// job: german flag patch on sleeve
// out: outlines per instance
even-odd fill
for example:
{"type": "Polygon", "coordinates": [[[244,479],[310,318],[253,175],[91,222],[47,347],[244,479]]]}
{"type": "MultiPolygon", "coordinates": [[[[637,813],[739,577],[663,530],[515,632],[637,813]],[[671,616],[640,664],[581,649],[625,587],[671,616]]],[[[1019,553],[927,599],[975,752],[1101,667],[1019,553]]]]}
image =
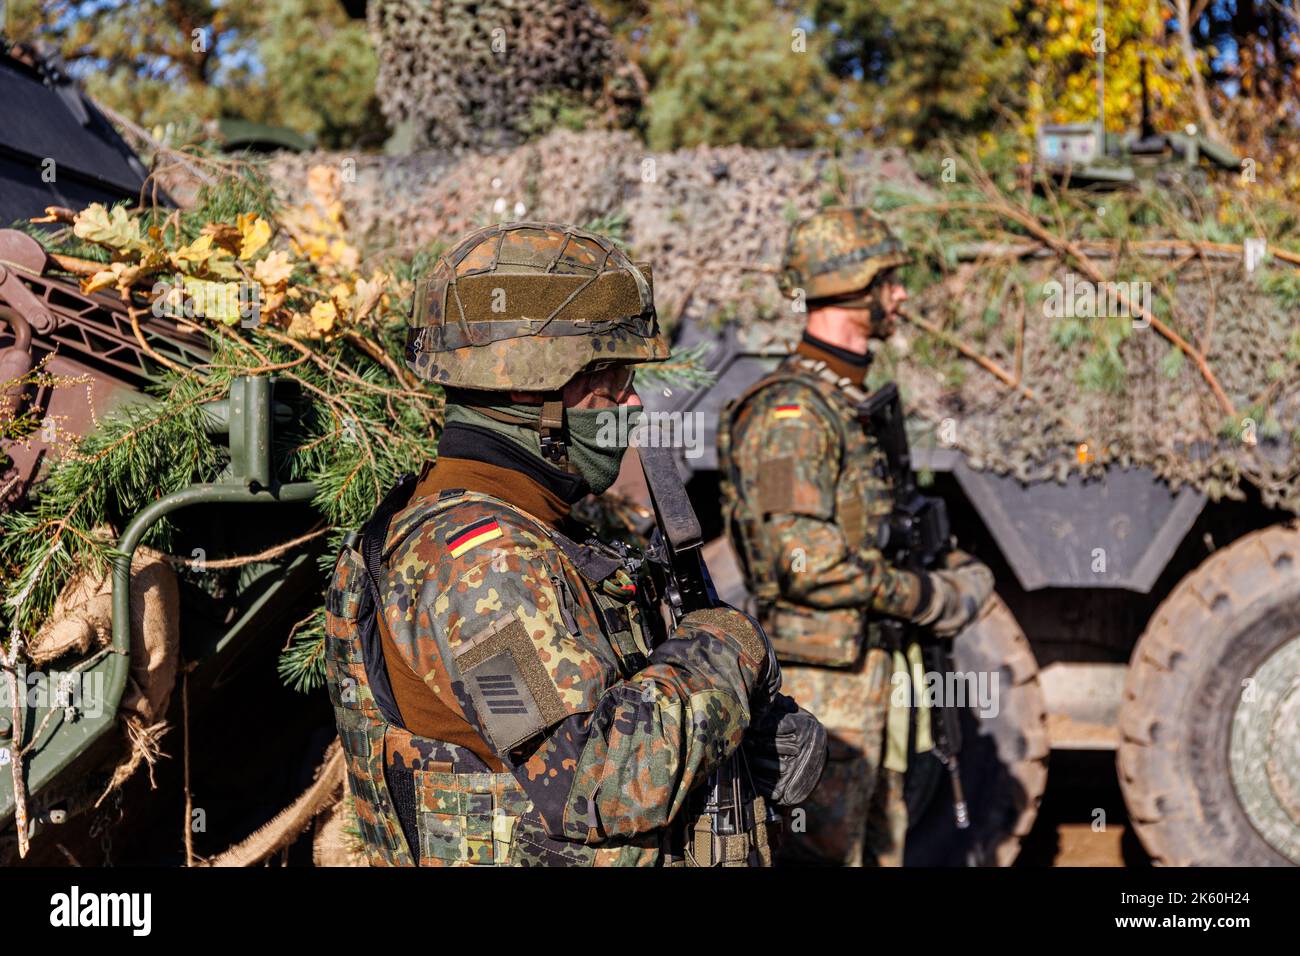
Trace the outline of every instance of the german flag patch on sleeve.
{"type": "Polygon", "coordinates": [[[466,527],[454,531],[446,536],[445,543],[450,552],[451,557],[458,558],[469,550],[477,546],[500,537],[503,533],[496,518],[488,517],[475,522],[466,527]]]}
{"type": "Polygon", "coordinates": [[[798,418],[802,416],[802,407],[798,404],[783,404],[775,406],[773,413],[773,418],[778,420],[798,418]]]}

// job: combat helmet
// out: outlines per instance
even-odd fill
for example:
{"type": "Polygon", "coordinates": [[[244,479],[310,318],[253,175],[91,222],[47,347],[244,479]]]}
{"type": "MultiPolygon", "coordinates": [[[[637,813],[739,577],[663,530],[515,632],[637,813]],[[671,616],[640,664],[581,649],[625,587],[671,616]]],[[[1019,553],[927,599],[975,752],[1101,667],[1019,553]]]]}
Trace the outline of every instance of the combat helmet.
{"type": "Polygon", "coordinates": [[[791,228],[777,282],[785,297],[794,298],[801,288],[807,301],[845,296],[865,290],[877,276],[891,268],[912,261],[903,245],[882,218],[866,208],[831,207],[798,222],[791,228]]]}
{"type": "Polygon", "coordinates": [[[448,387],[477,390],[557,391],[577,373],[596,364],[662,361],[668,357],[668,346],[659,331],[649,266],[634,264],[611,240],[571,225],[545,222],[508,222],[485,227],[466,236],[417,281],[406,351],[407,364],[419,377],[448,387]]]}

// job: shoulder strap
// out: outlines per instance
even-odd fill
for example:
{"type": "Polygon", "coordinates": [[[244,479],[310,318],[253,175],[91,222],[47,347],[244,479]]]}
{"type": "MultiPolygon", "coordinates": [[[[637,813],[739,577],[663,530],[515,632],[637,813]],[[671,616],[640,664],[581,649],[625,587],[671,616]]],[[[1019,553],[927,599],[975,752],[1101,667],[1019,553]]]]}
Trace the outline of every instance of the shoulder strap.
{"type": "Polygon", "coordinates": [[[415,485],[415,476],[404,472],[361,530],[360,550],[366,572],[365,589],[358,612],[358,637],[368,684],[380,712],[388,722],[398,727],[404,727],[389,677],[378,627],[377,615],[380,609],[378,584],[384,538],[393,515],[408,504],[415,485]]]}
{"type": "Polygon", "coordinates": [[[791,380],[797,378],[790,370],[789,363],[795,353],[790,353],[777,367],[754,383],[737,397],[728,403],[728,419],[734,419],[742,407],[746,404],[757,394],[772,385],[791,380]]]}
{"type": "Polygon", "coordinates": [[[811,359],[797,353],[791,353],[777,368],[752,385],[729,404],[728,421],[732,420],[742,407],[758,393],[774,385],[789,382],[800,382],[813,387],[818,394],[826,398],[838,393],[855,408],[867,399],[869,393],[854,385],[847,379],[835,375],[823,361],[811,359]]]}
{"type": "Polygon", "coordinates": [[[855,407],[860,405],[869,397],[867,392],[851,383],[849,379],[840,377],[834,374],[824,361],[811,359],[801,355],[796,355],[792,364],[805,374],[817,380],[825,392],[839,393],[855,407]]]}
{"type": "Polygon", "coordinates": [[[622,564],[621,559],[613,555],[602,553],[590,544],[577,542],[557,530],[547,528],[547,532],[558,547],[570,560],[584,579],[593,584],[598,584],[616,571],[622,564]]]}

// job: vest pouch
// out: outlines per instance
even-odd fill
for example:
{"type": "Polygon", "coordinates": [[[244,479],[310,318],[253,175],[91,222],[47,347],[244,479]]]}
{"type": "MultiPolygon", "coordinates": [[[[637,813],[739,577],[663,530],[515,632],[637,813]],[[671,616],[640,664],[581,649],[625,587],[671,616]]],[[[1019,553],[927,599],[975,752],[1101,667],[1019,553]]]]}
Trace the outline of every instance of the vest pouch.
{"type": "Polygon", "coordinates": [[[766,609],[761,621],[781,662],[808,664],[827,667],[848,668],[854,666],[860,657],[864,642],[863,611],[853,608],[809,609],[778,600],[766,609]]]}
{"type": "Polygon", "coordinates": [[[554,839],[548,835],[537,811],[532,809],[521,817],[515,835],[512,861],[515,865],[528,867],[654,867],[666,858],[662,834],[651,833],[626,841],[612,841],[608,844],[597,847],[573,841],[554,839]]]}
{"type": "Polygon", "coordinates": [[[335,717],[345,757],[348,789],[353,798],[359,835],[371,866],[409,866],[413,863],[398,824],[392,797],[386,782],[383,769],[384,756],[383,725],[363,715],[359,710],[335,706],[335,717]]]}
{"type": "Polygon", "coordinates": [[[511,773],[448,773],[416,770],[414,774],[417,812],[416,821],[421,866],[511,865],[516,831],[520,817],[531,807],[527,798],[511,773]]]}
{"type": "Polygon", "coordinates": [[[618,657],[622,676],[628,677],[645,667],[649,661],[649,652],[639,619],[638,609],[635,603],[611,597],[594,588],[588,592],[603,618],[606,634],[618,657]]]}

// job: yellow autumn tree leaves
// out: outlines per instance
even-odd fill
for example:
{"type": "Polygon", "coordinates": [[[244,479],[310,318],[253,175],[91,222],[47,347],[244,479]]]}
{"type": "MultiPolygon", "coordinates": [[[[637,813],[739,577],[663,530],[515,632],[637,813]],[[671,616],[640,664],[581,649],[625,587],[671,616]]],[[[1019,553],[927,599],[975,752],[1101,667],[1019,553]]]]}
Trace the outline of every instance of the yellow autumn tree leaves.
{"type": "Polygon", "coordinates": [[[319,165],[311,168],[307,176],[307,202],[287,209],[280,218],[280,224],[289,238],[289,245],[296,256],[309,262],[327,290],[327,295],[312,302],[307,309],[292,310],[288,329],[292,336],[313,337],[330,333],[341,319],[348,324],[360,322],[374,309],[384,291],[388,276],[375,269],[367,279],[359,273],[359,251],[348,240],[341,196],[341,178],[338,168],[319,165]]]}
{"type": "Polygon", "coordinates": [[[1187,72],[1169,25],[1167,6],[1147,0],[1106,0],[1104,30],[1098,30],[1096,0],[1035,0],[1025,19],[1039,39],[1025,47],[1030,66],[1027,125],[1030,129],[1045,122],[1080,122],[1096,118],[1096,68],[1098,56],[1104,56],[1107,128],[1116,131],[1138,127],[1141,105],[1140,52],[1148,57],[1148,86],[1158,125],[1174,128],[1193,118],[1186,97],[1187,72]]]}
{"type": "Polygon", "coordinates": [[[338,169],[317,165],[308,173],[306,196],[301,203],[287,207],[273,223],[253,213],[240,213],[234,222],[204,223],[197,238],[183,243],[174,219],[146,226],[145,214],[94,204],[74,216],[73,234],[112,252],[112,262],[81,281],[85,293],[113,288],[128,302],[140,296],[161,312],[233,325],[251,319],[282,329],[295,338],[323,338],[362,321],[377,307],[392,278],[378,269],[361,275],[359,251],[347,240],[338,169]]]}

